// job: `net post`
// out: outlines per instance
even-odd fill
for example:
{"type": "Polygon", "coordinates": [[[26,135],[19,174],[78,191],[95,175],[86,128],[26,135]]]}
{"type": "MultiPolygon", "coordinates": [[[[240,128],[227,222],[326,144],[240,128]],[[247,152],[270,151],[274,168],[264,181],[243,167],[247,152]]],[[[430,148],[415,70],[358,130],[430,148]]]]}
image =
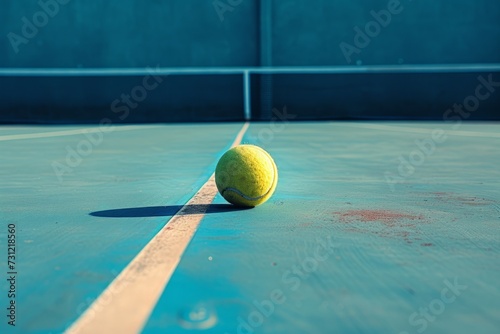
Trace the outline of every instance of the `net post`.
{"type": "Polygon", "coordinates": [[[248,70],[244,70],[243,73],[243,79],[244,101],[244,117],[245,121],[250,121],[251,119],[251,98],[250,77],[250,71],[248,70]]]}

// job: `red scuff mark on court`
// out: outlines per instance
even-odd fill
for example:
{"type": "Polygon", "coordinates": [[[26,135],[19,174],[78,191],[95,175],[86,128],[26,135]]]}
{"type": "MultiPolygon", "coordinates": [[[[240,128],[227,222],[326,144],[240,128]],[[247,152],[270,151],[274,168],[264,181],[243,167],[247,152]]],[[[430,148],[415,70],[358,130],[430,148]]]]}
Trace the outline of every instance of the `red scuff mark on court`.
{"type": "Polygon", "coordinates": [[[363,210],[350,210],[342,212],[333,212],[338,216],[340,221],[345,223],[358,222],[380,222],[386,225],[392,225],[399,221],[405,220],[406,221],[412,221],[423,220],[423,216],[386,210],[369,210],[365,209],[363,210]]]}
{"type": "Polygon", "coordinates": [[[439,200],[447,202],[454,202],[458,204],[472,206],[482,206],[489,205],[495,202],[484,198],[473,196],[465,196],[460,194],[443,192],[432,192],[431,194],[435,196],[439,200]]]}
{"type": "Polygon", "coordinates": [[[421,240],[421,235],[417,225],[427,223],[423,215],[387,210],[359,209],[357,210],[350,210],[339,212],[334,212],[337,218],[337,220],[350,226],[347,230],[351,232],[366,233],[372,234],[381,237],[389,237],[403,239],[406,243],[411,244],[416,240],[421,240]]]}

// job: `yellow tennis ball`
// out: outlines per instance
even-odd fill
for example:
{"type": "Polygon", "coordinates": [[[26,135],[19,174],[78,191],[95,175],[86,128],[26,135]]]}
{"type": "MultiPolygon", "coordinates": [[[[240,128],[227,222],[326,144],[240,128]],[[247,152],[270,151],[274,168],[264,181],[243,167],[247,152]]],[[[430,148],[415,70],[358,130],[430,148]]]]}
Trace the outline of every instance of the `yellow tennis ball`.
{"type": "Polygon", "coordinates": [[[252,145],[239,145],[227,151],[220,159],[216,167],[215,176],[216,185],[221,195],[229,202],[238,206],[254,207],[265,202],[271,197],[275,190],[278,179],[278,173],[277,168],[271,156],[262,148],[252,145]]]}

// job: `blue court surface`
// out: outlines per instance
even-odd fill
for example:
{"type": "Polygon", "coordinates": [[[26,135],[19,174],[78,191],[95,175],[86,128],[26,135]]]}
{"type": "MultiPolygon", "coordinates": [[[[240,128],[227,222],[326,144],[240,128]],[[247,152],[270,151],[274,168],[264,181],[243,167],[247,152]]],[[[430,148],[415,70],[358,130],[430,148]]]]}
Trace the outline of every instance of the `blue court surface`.
{"type": "MultiPolygon", "coordinates": [[[[500,326],[499,256],[500,186],[500,125],[496,123],[467,123],[453,126],[445,123],[301,122],[278,123],[249,123],[112,126],[63,126],[59,127],[5,126],[0,128],[2,241],[7,241],[7,234],[15,234],[16,329],[12,330],[3,320],[1,333],[251,333],[423,333],[494,333],[500,326]],[[233,144],[250,143],[264,147],[274,158],[280,172],[276,194],[264,205],[248,210],[234,207],[217,194],[211,176],[219,157],[233,144]]],[[[1,289],[6,292],[10,286],[4,278],[1,289]]],[[[1,267],[8,268],[5,255],[1,267]]]]}

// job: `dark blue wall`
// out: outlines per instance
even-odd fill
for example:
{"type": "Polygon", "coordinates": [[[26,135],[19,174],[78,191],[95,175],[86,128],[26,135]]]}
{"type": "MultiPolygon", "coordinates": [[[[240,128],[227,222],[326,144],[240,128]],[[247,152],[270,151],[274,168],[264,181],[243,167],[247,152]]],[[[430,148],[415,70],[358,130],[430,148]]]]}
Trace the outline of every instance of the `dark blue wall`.
{"type": "MultiPolygon", "coordinates": [[[[491,79],[496,87],[488,87],[493,91],[490,95],[483,85],[479,92],[489,94],[485,100],[474,100],[478,103],[462,120],[500,120],[500,68],[498,71],[457,73],[420,73],[338,74],[274,75],[272,81],[273,101],[272,105],[280,110],[286,105],[289,112],[297,116],[295,119],[308,120],[323,120],[327,119],[352,120],[368,119],[373,120],[436,120],[441,121],[458,115],[446,113],[455,104],[461,105],[471,103],[470,98],[474,98],[477,87],[484,82],[477,79],[481,77],[485,80],[491,79]]],[[[251,111],[256,119],[269,119],[256,107],[251,111]]],[[[260,95],[255,95],[252,101],[253,106],[261,106],[260,95]]],[[[258,89],[258,75],[253,75],[254,89],[258,89]]]]}
{"type": "MultiPolygon", "coordinates": [[[[211,0],[63,0],[69,4],[61,5],[57,14],[26,44],[19,45],[17,54],[6,36],[11,32],[22,35],[23,17],[27,17],[31,22],[34,15],[42,9],[36,0],[4,0],[0,5],[0,67],[142,67],[159,65],[165,67],[216,66],[250,66],[257,65],[258,40],[257,36],[258,30],[255,20],[257,16],[256,1],[244,1],[231,12],[227,12],[222,22],[217,14],[211,0]]],[[[53,2],[56,0],[42,0],[42,2],[53,2]]]]}
{"type": "MultiPolygon", "coordinates": [[[[391,14],[390,23],[385,27],[380,27],[380,32],[374,37],[369,39],[369,44],[351,57],[352,65],[361,60],[362,65],[385,64],[480,63],[500,63],[500,0],[400,0],[397,14],[391,14]]],[[[273,18],[273,52],[275,65],[348,65],[340,46],[343,41],[355,47],[354,39],[357,34],[353,28],[358,27],[364,32],[367,24],[375,20],[371,12],[379,12],[388,8],[389,0],[295,0],[291,1],[274,1],[273,18]]],[[[369,26],[376,33],[376,28],[369,26]]]]}
{"type": "MultiPolygon", "coordinates": [[[[174,76],[160,77],[161,82],[152,91],[146,91],[145,100],[131,100],[131,105],[121,102],[112,107],[113,101],[122,101],[122,93],[133,97],[134,88],[143,86],[143,78],[135,76],[114,77],[0,77],[0,87],[4,87],[0,96],[0,122],[11,123],[98,123],[106,117],[116,124],[128,123],[181,122],[208,120],[213,121],[243,120],[243,82],[240,75],[214,76],[207,75],[197,76],[174,76]]],[[[155,80],[149,79],[150,84],[154,84],[155,80]]]]}
{"type": "MultiPolygon", "coordinates": [[[[342,66],[346,65],[500,63],[500,0],[400,0],[400,5],[394,5],[396,0],[96,0],[5,0],[0,5],[0,68],[41,68],[222,67],[271,65],[276,66],[342,66]],[[29,36],[23,36],[23,27],[44,18],[41,4],[50,4],[53,15],[29,36]],[[378,23],[373,13],[381,15],[387,24],[378,23]],[[18,44],[13,46],[12,41],[17,38],[18,44]],[[224,5],[217,9],[215,3],[224,5]]],[[[440,74],[343,76],[275,76],[272,80],[257,76],[252,77],[254,119],[270,119],[272,108],[285,104],[299,111],[302,119],[350,118],[440,119],[449,104],[463,100],[462,87],[472,87],[481,72],[464,75],[453,73],[440,74]]],[[[141,79],[136,77],[117,77],[65,78],[0,76],[0,122],[95,122],[110,113],[110,105],[121,93],[130,91],[141,79]]],[[[241,120],[243,116],[242,77],[234,76],[169,76],[160,87],[149,95],[126,121],[131,122],[211,120],[241,120]]],[[[498,91],[471,119],[500,119],[500,100],[498,91]]],[[[496,81],[499,74],[494,70],[496,81]]]]}
{"type": "MultiPolygon", "coordinates": [[[[62,0],[56,13],[27,44],[20,44],[16,54],[7,36],[11,32],[22,36],[23,16],[33,22],[33,16],[42,10],[38,0],[5,0],[0,6],[0,67],[141,67],[159,64],[164,67],[189,66],[254,66],[259,64],[259,52],[260,0],[239,0],[240,4],[231,7],[226,0],[219,0],[229,5],[220,17],[212,0],[62,0]]],[[[364,64],[492,63],[500,62],[500,2],[496,0],[400,0],[397,14],[392,14],[388,27],[382,27],[376,37],[370,38],[369,44],[351,57],[353,63],[360,61],[364,64]]],[[[264,5],[271,1],[272,65],[348,65],[340,46],[342,42],[355,46],[355,26],[363,30],[370,21],[375,21],[371,11],[379,12],[388,8],[389,0],[261,0],[264,5]]],[[[57,3],[58,0],[40,0],[44,3],[57,3]]]]}

